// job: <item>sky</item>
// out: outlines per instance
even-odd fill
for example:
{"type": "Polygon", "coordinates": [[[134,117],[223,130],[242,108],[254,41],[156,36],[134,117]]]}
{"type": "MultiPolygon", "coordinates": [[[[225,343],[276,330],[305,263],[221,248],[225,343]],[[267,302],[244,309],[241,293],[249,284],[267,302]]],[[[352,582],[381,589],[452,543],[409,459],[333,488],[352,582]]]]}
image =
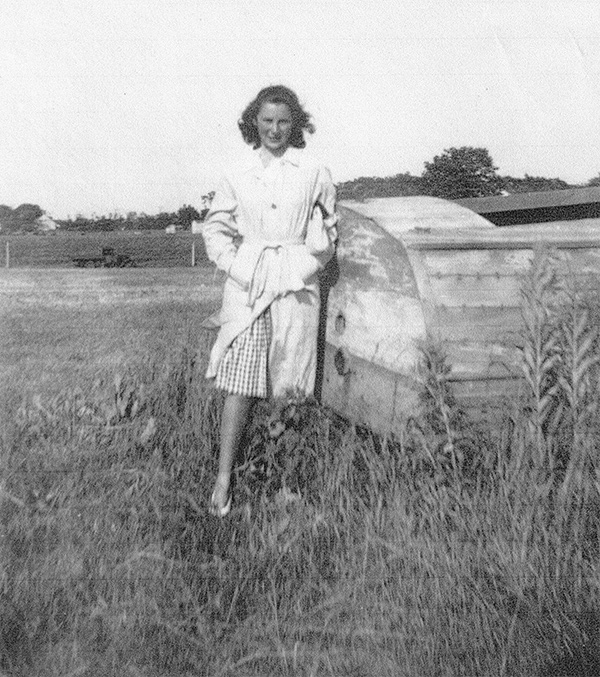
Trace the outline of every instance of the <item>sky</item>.
{"type": "Polygon", "coordinates": [[[0,11],[0,203],[15,207],[24,202],[38,204],[55,218],[112,213],[173,211],[187,203],[201,208],[201,196],[213,188],[223,167],[245,150],[236,124],[242,110],[263,86],[282,83],[294,89],[315,121],[317,132],[308,139],[308,148],[330,168],[336,182],[367,176],[389,176],[403,172],[420,175],[425,163],[451,146],[486,146],[501,175],[559,177],[571,183],[583,183],[600,174],[600,1],[591,0],[215,0],[2,0],[0,11]]]}

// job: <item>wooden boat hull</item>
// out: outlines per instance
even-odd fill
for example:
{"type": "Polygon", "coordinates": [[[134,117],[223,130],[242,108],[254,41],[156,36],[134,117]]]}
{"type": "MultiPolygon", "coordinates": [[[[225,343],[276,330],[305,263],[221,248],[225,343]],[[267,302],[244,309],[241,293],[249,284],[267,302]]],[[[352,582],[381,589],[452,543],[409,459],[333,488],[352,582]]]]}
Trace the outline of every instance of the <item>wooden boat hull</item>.
{"type": "Polygon", "coordinates": [[[498,403],[503,396],[514,396],[521,387],[518,347],[521,322],[520,285],[536,249],[543,244],[559,249],[566,265],[579,273],[600,276],[600,219],[587,219],[583,221],[498,228],[462,206],[433,198],[392,198],[359,203],[340,204],[340,240],[338,250],[338,279],[328,292],[326,314],[326,337],[321,390],[322,400],[343,416],[383,433],[401,429],[407,416],[417,413],[420,385],[417,373],[421,342],[432,338],[447,353],[454,393],[465,403],[498,403]]]}

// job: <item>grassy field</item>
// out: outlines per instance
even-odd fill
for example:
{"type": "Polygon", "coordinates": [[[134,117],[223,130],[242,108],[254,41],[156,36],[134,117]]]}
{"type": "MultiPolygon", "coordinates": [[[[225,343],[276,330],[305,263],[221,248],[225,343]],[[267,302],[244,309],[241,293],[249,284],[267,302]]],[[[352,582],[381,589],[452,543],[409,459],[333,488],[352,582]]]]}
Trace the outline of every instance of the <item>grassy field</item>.
{"type": "Polygon", "coordinates": [[[216,466],[220,398],[206,388],[203,373],[211,337],[200,322],[218,303],[218,292],[211,269],[75,270],[0,270],[0,348],[2,355],[0,526],[1,531],[0,672],[31,677],[60,676],[323,675],[380,676],[570,675],[599,673],[600,543],[597,383],[598,322],[594,307],[567,289],[555,289],[549,262],[538,264],[524,290],[524,375],[530,389],[526,400],[493,425],[466,420],[441,377],[445,368],[439,346],[423,351],[423,415],[410,423],[401,439],[381,440],[348,425],[314,403],[286,402],[261,407],[254,419],[247,450],[235,471],[235,507],[226,521],[210,517],[205,508],[216,466]]]}
{"type": "Polygon", "coordinates": [[[195,262],[206,262],[205,250],[201,235],[184,232],[169,234],[159,231],[146,231],[138,233],[127,231],[80,233],[54,232],[42,234],[0,235],[0,265],[6,268],[6,247],[9,246],[9,265],[14,268],[27,267],[74,267],[73,259],[79,257],[99,257],[104,247],[113,247],[116,253],[131,257],[137,267],[175,267],[192,265],[192,245],[195,245],[195,262]]]}

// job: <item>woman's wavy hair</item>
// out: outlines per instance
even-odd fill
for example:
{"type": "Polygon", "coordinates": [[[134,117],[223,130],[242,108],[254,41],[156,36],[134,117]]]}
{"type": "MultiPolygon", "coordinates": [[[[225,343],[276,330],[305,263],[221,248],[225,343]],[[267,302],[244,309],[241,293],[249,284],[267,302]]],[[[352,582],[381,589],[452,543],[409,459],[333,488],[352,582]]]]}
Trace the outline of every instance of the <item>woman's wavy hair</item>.
{"type": "Polygon", "coordinates": [[[261,146],[256,120],[261,107],[265,103],[287,104],[290,110],[292,118],[292,129],[289,142],[290,147],[304,148],[306,144],[304,137],[304,130],[312,134],[316,129],[310,120],[311,116],[302,107],[296,94],[290,89],[282,85],[273,85],[262,89],[251,103],[246,107],[238,123],[239,128],[246,143],[251,144],[255,150],[261,146]]]}

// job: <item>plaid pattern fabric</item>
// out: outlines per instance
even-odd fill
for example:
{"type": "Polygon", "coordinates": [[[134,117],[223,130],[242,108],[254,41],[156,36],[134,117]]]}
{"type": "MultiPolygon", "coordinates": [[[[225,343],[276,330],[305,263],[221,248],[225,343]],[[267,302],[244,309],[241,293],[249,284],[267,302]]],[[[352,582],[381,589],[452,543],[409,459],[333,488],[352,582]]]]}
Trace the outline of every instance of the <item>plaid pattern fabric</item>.
{"type": "Polygon", "coordinates": [[[268,394],[268,357],[271,340],[271,325],[270,312],[268,307],[250,326],[236,337],[230,346],[219,364],[215,378],[215,386],[231,394],[265,398],[268,394]]]}

